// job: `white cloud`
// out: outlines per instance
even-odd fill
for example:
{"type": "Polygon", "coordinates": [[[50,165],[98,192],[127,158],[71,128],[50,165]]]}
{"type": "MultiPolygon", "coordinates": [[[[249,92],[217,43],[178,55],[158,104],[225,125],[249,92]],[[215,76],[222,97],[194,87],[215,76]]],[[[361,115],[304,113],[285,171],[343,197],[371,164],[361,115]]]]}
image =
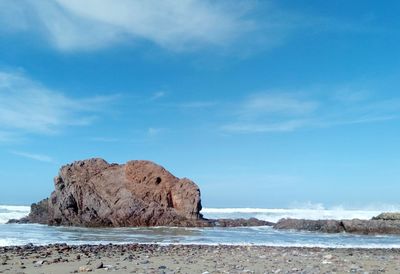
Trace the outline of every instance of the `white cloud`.
{"type": "Polygon", "coordinates": [[[297,120],[290,120],[286,121],[282,121],[266,123],[239,123],[229,124],[222,126],[222,130],[230,132],[243,133],[253,133],[276,132],[286,132],[293,131],[297,129],[301,128],[307,125],[307,121],[297,120]]]}
{"type": "Polygon", "coordinates": [[[182,108],[194,109],[207,108],[215,106],[217,103],[213,101],[188,101],[190,102],[186,102],[178,104],[179,107],[182,108]]]}
{"type": "Polygon", "coordinates": [[[54,133],[67,126],[81,126],[91,124],[105,105],[115,98],[112,97],[96,97],[77,99],[67,96],[60,92],[48,88],[38,83],[31,80],[25,76],[17,73],[3,72],[0,71],[0,131],[7,132],[8,135],[13,134],[35,133],[46,134],[54,133]]]}
{"type": "Polygon", "coordinates": [[[0,142],[11,142],[15,140],[16,138],[12,133],[4,131],[0,131],[0,142]]]}
{"type": "Polygon", "coordinates": [[[162,128],[158,128],[150,127],[147,131],[149,136],[153,137],[159,135],[163,130],[162,128]]]}
{"type": "Polygon", "coordinates": [[[279,1],[233,0],[166,0],[162,1],[152,0],[84,0],[42,0],[38,1],[24,0],[1,0],[0,5],[0,31],[5,32],[22,31],[43,37],[61,51],[94,50],[104,48],[121,43],[136,44],[143,41],[151,42],[163,48],[177,52],[196,50],[210,47],[230,50],[234,47],[236,55],[245,56],[280,45],[294,34],[308,32],[318,33],[323,32],[350,32],[354,33],[376,31],[375,22],[365,22],[359,18],[347,22],[340,18],[330,18],[316,14],[311,14],[280,7],[279,1]]]}
{"type": "Polygon", "coordinates": [[[398,114],[400,110],[400,99],[394,98],[378,100],[372,96],[373,92],[362,92],[355,90],[348,89],[345,94],[342,89],[338,92],[325,92],[316,96],[316,92],[309,92],[309,96],[297,93],[284,93],[280,95],[276,93],[268,93],[252,95],[240,103],[236,104],[237,111],[231,113],[233,121],[226,123],[221,126],[222,131],[234,133],[257,133],[280,132],[289,132],[305,128],[318,128],[358,124],[383,122],[400,118],[398,114]]]}
{"type": "Polygon", "coordinates": [[[165,96],[167,94],[163,91],[159,91],[157,92],[156,92],[152,95],[150,99],[153,100],[157,100],[165,96]]]}
{"type": "Polygon", "coordinates": [[[318,108],[318,103],[314,101],[295,97],[290,94],[273,94],[270,93],[266,94],[260,94],[254,95],[245,101],[240,111],[244,114],[250,114],[252,115],[266,113],[293,114],[300,114],[309,113],[314,111],[318,108]]]}
{"type": "Polygon", "coordinates": [[[90,140],[89,141],[99,142],[110,143],[119,142],[122,140],[118,138],[106,137],[92,137],[88,139],[90,140]]]}
{"type": "Polygon", "coordinates": [[[24,152],[18,151],[11,151],[12,154],[26,158],[33,160],[39,161],[42,162],[52,163],[55,161],[49,156],[40,154],[36,154],[24,152]]]}
{"type": "Polygon", "coordinates": [[[177,51],[211,45],[221,46],[231,42],[245,33],[252,30],[254,26],[253,22],[245,17],[247,9],[251,6],[249,2],[239,1],[181,0],[167,0],[163,1],[149,0],[145,1],[133,0],[88,0],[84,1],[76,0],[62,0],[24,1],[4,0],[0,5],[0,23],[6,24],[6,29],[23,30],[33,30],[44,35],[59,49],[68,51],[74,50],[102,48],[126,40],[143,40],[150,41],[162,47],[177,51]]]}

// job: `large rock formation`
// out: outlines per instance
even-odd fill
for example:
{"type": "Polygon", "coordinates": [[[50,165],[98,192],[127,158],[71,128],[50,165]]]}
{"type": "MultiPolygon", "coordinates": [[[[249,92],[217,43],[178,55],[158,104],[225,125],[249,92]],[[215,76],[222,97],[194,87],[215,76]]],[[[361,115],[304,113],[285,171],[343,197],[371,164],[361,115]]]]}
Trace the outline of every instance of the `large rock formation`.
{"type": "Polygon", "coordinates": [[[13,220],[9,222],[36,223],[55,225],[66,225],[95,227],[152,226],[237,226],[272,225],[270,223],[254,219],[246,220],[205,220],[200,213],[201,208],[200,191],[197,185],[188,179],[179,179],[160,166],[148,161],[131,161],[123,165],[111,164],[102,159],[90,159],[83,161],[78,161],[62,167],[54,180],[55,190],[48,199],[32,205],[31,213],[26,217],[20,220],[13,220]]]}
{"type": "Polygon", "coordinates": [[[178,179],[160,166],[148,161],[131,161],[123,165],[110,164],[102,159],[90,159],[63,166],[54,181],[55,185],[55,190],[51,195],[48,202],[49,212],[48,223],[52,225],[108,226],[148,226],[171,225],[187,225],[192,222],[201,219],[200,210],[201,210],[200,191],[196,184],[187,179],[178,179]]]}

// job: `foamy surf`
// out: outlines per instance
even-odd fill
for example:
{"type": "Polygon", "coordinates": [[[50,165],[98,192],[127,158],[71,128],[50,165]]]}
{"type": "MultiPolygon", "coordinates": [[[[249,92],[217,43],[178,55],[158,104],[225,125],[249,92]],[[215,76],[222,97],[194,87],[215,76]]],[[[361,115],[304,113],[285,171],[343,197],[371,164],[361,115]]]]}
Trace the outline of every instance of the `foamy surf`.
{"type": "MultiPolygon", "coordinates": [[[[115,244],[136,243],[169,245],[182,244],[217,245],[221,244],[228,245],[253,245],[299,247],[363,248],[400,248],[400,237],[395,235],[378,236],[352,235],[344,233],[336,234],[329,234],[275,230],[270,227],[207,228],[175,228],[163,227],[141,228],[99,228],[59,227],[31,224],[4,224],[10,219],[15,219],[23,217],[29,214],[30,208],[26,206],[18,206],[0,205],[0,246],[23,245],[30,243],[37,245],[43,245],[55,243],[65,243],[73,245],[86,244],[106,244],[111,243],[115,244]]],[[[204,208],[202,212],[206,218],[248,218],[253,217],[274,222],[282,218],[333,219],[368,219],[386,210],[363,210],[346,209],[339,207],[326,209],[320,205],[307,208],[279,209],[257,208],[204,208]]]]}
{"type": "Polygon", "coordinates": [[[13,219],[19,219],[23,217],[28,215],[30,211],[30,207],[28,206],[22,206],[4,205],[0,205],[0,224],[5,224],[8,220],[13,219]]]}
{"type": "Polygon", "coordinates": [[[204,208],[202,212],[206,218],[247,218],[254,217],[265,221],[276,222],[283,218],[309,219],[313,220],[332,219],[338,220],[345,219],[369,219],[383,212],[380,210],[361,210],[338,208],[327,209],[319,207],[320,208],[299,208],[287,209],[249,208],[204,208]]]}

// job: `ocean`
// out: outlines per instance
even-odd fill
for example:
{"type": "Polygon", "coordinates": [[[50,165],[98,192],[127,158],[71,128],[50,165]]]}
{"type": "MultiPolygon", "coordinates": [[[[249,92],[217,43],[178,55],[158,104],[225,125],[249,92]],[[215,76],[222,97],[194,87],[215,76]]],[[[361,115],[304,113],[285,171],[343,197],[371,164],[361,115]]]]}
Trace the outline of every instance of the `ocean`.
{"type": "MultiPolygon", "coordinates": [[[[14,206],[0,205],[0,246],[33,244],[40,245],[55,243],[65,243],[75,245],[79,244],[138,243],[177,244],[199,244],[216,245],[220,244],[235,245],[297,246],[302,247],[391,248],[400,248],[400,236],[375,236],[353,235],[344,233],[336,234],[329,234],[308,232],[280,231],[267,227],[212,228],[169,228],[165,227],[143,228],[88,228],[66,227],[52,227],[34,224],[5,224],[9,219],[25,217],[29,212],[30,208],[26,206],[14,206]]],[[[283,218],[332,219],[350,219],[354,218],[369,219],[388,209],[373,210],[369,209],[359,210],[347,209],[340,207],[327,209],[322,206],[313,206],[308,208],[277,209],[259,208],[205,208],[201,211],[206,218],[248,218],[253,217],[273,222],[283,218]]]]}

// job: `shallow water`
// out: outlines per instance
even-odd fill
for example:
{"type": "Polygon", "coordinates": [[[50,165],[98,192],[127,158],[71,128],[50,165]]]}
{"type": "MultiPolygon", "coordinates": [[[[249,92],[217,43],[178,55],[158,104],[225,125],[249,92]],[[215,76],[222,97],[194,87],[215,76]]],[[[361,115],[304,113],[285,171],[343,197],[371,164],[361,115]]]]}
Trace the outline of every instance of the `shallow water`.
{"type": "MultiPolygon", "coordinates": [[[[0,220],[3,224],[0,224],[0,246],[15,245],[22,245],[30,243],[40,245],[54,243],[83,244],[133,243],[186,244],[240,244],[246,244],[276,246],[306,246],[335,247],[400,248],[400,236],[369,236],[345,234],[328,234],[305,232],[283,231],[274,230],[270,227],[213,228],[168,228],[164,227],[146,228],[96,228],[56,227],[28,224],[4,224],[10,218],[19,218],[29,213],[29,207],[18,207],[0,206],[0,220]]],[[[327,210],[319,208],[315,209],[204,209],[203,214],[209,218],[224,218],[255,217],[270,221],[275,221],[283,217],[322,219],[337,219],[354,218],[369,219],[382,211],[343,210],[327,210]]]]}

